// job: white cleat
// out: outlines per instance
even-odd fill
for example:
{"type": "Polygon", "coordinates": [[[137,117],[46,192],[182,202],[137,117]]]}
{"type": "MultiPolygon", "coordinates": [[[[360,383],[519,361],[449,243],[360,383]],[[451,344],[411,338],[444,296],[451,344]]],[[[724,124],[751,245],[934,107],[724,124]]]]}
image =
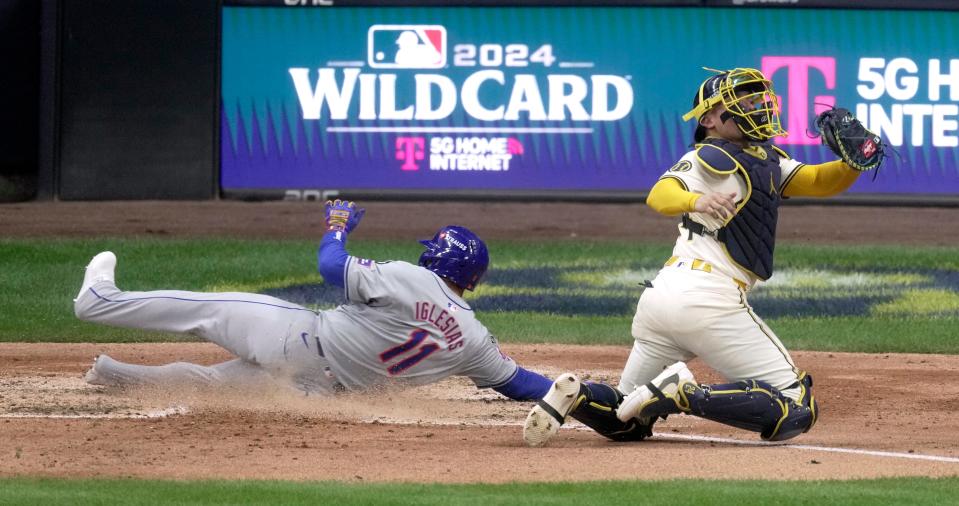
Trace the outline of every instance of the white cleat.
{"type": "Polygon", "coordinates": [[[107,381],[105,377],[98,372],[98,365],[100,365],[104,362],[111,359],[107,356],[102,354],[96,357],[92,366],[85,374],[84,379],[88,384],[106,386],[112,385],[107,381]]]}
{"type": "Polygon", "coordinates": [[[580,382],[576,376],[570,373],[565,373],[557,378],[547,394],[532,409],[528,415],[523,430],[523,438],[528,446],[535,447],[545,444],[558,430],[577,403],[580,397],[580,382]]]}
{"type": "Polygon", "coordinates": [[[117,260],[115,254],[109,251],[105,251],[94,256],[86,267],[83,283],[74,301],[75,302],[95,284],[104,281],[115,282],[115,276],[114,272],[117,260]]]}
{"type": "MultiPolygon", "coordinates": [[[[640,386],[624,398],[617,410],[617,417],[624,422],[636,417],[642,421],[650,415],[643,415],[643,409],[661,398],[649,388],[648,384],[640,386]]],[[[668,398],[675,400],[681,384],[687,382],[695,382],[695,378],[684,362],[677,362],[667,368],[649,383],[657,389],[668,398]]]]}

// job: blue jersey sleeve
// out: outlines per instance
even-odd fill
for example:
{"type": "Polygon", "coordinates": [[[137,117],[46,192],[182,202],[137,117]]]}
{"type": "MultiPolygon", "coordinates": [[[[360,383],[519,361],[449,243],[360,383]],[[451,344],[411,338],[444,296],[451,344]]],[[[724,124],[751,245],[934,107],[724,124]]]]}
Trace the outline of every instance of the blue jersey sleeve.
{"type": "Polygon", "coordinates": [[[318,261],[319,271],[325,281],[326,282],[340,288],[345,288],[345,269],[349,256],[345,248],[347,236],[345,232],[339,231],[330,231],[325,234],[321,241],[318,253],[318,261]]]}
{"type": "Polygon", "coordinates": [[[537,373],[525,369],[521,367],[517,367],[516,372],[510,380],[504,384],[493,388],[494,390],[511,399],[521,401],[540,400],[549,390],[552,385],[551,380],[537,373]]]}

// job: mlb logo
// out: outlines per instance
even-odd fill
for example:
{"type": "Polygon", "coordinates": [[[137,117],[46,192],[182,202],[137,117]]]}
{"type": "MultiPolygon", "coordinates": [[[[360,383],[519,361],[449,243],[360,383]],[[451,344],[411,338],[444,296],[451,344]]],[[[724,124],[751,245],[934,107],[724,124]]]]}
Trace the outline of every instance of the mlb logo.
{"type": "Polygon", "coordinates": [[[446,65],[447,49],[447,36],[445,27],[438,25],[372,25],[368,31],[368,65],[373,68],[422,69],[431,69],[442,68],[446,65]]]}

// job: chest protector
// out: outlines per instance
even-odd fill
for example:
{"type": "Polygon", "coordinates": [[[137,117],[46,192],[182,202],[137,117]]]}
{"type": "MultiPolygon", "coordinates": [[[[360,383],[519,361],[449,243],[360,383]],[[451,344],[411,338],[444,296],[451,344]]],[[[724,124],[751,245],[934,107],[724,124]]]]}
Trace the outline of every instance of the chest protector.
{"type": "Polygon", "coordinates": [[[722,139],[708,138],[698,145],[697,155],[707,169],[720,174],[735,174],[743,179],[747,189],[743,200],[738,205],[738,211],[728,223],[717,231],[716,237],[724,246],[731,258],[738,264],[763,280],[769,279],[773,272],[773,258],[779,205],[782,200],[779,191],[782,174],[779,162],[786,154],[770,143],[755,143],[745,149],[734,143],[722,139]]]}

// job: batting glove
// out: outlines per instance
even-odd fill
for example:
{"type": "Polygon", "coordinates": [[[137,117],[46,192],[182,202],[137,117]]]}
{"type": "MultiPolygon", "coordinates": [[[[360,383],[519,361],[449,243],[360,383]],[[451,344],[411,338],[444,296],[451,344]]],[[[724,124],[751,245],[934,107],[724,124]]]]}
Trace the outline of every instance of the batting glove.
{"type": "Polygon", "coordinates": [[[332,201],[326,201],[325,206],[325,218],[328,231],[342,231],[348,233],[355,229],[365,213],[365,208],[357,208],[354,202],[350,201],[342,201],[338,199],[332,201]]]}

